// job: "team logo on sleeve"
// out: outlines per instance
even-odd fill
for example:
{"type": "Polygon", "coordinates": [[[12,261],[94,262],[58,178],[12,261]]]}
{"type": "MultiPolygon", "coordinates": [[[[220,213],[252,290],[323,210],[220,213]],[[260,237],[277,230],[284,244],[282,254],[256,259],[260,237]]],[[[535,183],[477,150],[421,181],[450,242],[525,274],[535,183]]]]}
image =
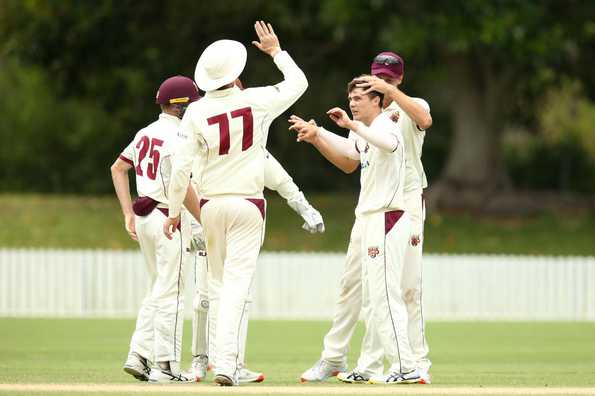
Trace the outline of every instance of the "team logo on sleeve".
{"type": "Polygon", "coordinates": [[[400,113],[397,109],[397,111],[392,112],[390,116],[391,121],[394,121],[392,122],[397,123],[400,117],[400,113]]]}
{"type": "Polygon", "coordinates": [[[375,258],[380,252],[379,253],[379,249],[376,245],[375,247],[369,247],[368,250],[368,256],[372,258],[375,258]]]}

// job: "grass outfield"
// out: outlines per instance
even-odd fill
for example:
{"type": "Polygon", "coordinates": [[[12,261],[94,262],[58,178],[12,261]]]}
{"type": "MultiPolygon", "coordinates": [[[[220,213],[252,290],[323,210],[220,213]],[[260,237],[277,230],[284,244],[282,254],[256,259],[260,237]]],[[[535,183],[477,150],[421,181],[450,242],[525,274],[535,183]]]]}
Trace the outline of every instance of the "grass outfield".
{"type": "MultiPolygon", "coordinates": [[[[426,223],[425,252],[454,253],[487,253],[595,256],[595,220],[591,214],[573,213],[545,214],[533,217],[503,218],[478,218],[470,214],[429,213],[426,223]]],[[[0,194],[0,206],[5,214],[0,232],[0,247],[98,248],[117,249],[136,249],[137,245],[128,238],[123,228],[123,222],[116,197],[73,197],[0,194]]],[[[267,234],[263,250],[284,251],[342,251],[346,249],[349,234],[354,218],[355,195],[334,193],[309,196],[311,202],[323,213],[327,231],[324,235],[311,235],[301,230],[302,220],[276,195],[268,195],[267,234]]]]}
{"type": "MultiPolygon", "coordinates": [[[[433,384],[390,387],[391,393],[444,394],[591,394],[595,393],[595,323],[523,322],[463,322],[451,323],[435,322],[428,324],[427,330],[431,351],[433,384]],[[554,393],[556,389],[569,387],[580,389],[554,393]]],[[[111,395],[141,391],[144,395],[178,391],[205,394],[219,394],[221,390],[208,383],[166,386],[139,384],[121,370],[134,324],[133,320],[25,319],[1,318],[0,322],[0,393],[40,395],[49,391],[42,384],[111,384],[112,388],[93,387],[97,391],[102,389],[111,395]],[[19,391],[15,386],[7,388],[1,384],[39,384],[37,388],[19,391]],[[132,388],[125,388],[116,384],[140,385],[132,388]]],[[[250,326],[247,359],[250,368],[264,371],[266,378],[264,383],[239,387],[252,394],[388,394],[385,387],[339,384],[334,379],[325,384],[297,384],[300,373],[316,361],[319,355],[323,336],[330,324],[325,322],[284,321],[253,321],[250,326]]],[[[355,364],[362,332],[361,325],[355,335],[349,359],[350,368],[355,364]]],[[[184,362],[189,362],[190,329],[187,325],[184,336],[185,348],[184,362]]],[[[55,392],[71,395],[85,394],[90,390],[82,391],[73,388],[55,392]]]]}

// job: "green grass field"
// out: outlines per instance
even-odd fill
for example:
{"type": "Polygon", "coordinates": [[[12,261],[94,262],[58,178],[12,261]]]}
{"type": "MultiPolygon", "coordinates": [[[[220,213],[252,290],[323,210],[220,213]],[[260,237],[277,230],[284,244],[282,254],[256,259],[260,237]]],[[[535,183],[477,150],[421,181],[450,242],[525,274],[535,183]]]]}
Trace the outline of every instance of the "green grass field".
{"type": "MultiPolygon", "coordinates": [[[[426,223],[426,236],[425,251],[441,253],[486,253],[564,255],[595,255],[595,220],[590,213],[547,213],[532,217],[510,217],[506,218],[478,217],[468,213],[429,213],[426,223]]],[[[123,228],[123,222],[118,203],[115,197],[77,197],[0,194],[0,205],[3,209],[3,225],[0,229],[0,247],[98,248],[115,249],[136,249],[137,245],[128,238],[123,228]]],[[[263,249],[273,251],[342,251],[346,249],[349,234],[354,218],[353,212],[357,195],[333,193],[308,196],[312,203],[324,216],[327,232],[322,235],[311,235],[301,230],[302,220],[276,195],[268,195],[267,235],[263,249]]]]}
{"type": "MultiPolygon", "coordinates": [[[[480,387],[487,394],[520,394],[526,389],[534,394],[536,390],[542,389],[544,394],[557,387],[578,387],[581,395],[595,392],[595,323],[527,322],[435,322],[427,324],[427,332],[431,350],[433,385],[404,385],[390,388],[397,392],[428,392],[433,389],[439,394],[455,395],[461,389],[480,387]],[[495,390],[502,387],[505,393],[495,390]]],[[[138,384],[121,370],[134,324],[133,320],[23,319],[0,318],[0,384],[138,384]]],[[[265,383],[240,387],[254,394],[277,394],[270,386],[285,394],[297,388],[301,394],[386,394],[386,387],[339,384],[333,379],[327,384],[297,384],[300,373],[316,361],[320,353],[322,338],[329,326],[328,322],[282,321],[253,321],[250,325],[247,359],[250,368],[263,371],[266,376],[265,383]],[[266,391],[259,393],[258,387],[266,391]]],[[[202,394],[217,394],[222,391],[209,383],[166,386],[143,384],[143,394],[159,394],[163,391],[198,391],[202,394]]],[[[363,329],[360,325],[355,335],[349,358],[350,367],[354,366],[363,329]]],[[[185,363],[189,361],[190,330],[188,325],[185,330],[185,363]]],[[[18,391],[12,390],[12,394],[43,394],[44,391],[18,391]]],[[[128,393],[115,391],[104,393],[112,395],[128,393]]],[[[70,396],[86,393],[65,392],[70,396]]],[[[9,393],[1,387],[0,393],[9,393]]]]}

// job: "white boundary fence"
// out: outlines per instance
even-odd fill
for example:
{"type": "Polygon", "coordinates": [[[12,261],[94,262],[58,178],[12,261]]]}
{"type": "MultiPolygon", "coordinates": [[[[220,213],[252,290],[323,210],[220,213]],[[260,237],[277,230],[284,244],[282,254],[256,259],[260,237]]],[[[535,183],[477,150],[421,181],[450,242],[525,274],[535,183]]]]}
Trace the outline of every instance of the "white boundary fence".
{"type": "MultiPolygon", "coordinates": [[[[424,259],[424,316],[431,320],[595,320],[595,257],[542,257],[520,256],[454,255],[426,255],[424,259]]],[[[147,280],[141,255],[135,251],[67,250],[20,250],[0,249],[0,316],[85,317],[134,317],[147,287],[147,280]]],[[[260,256],[250,317],[264,319],[330,319],[333,313],[343,266],[343,254],[307,253],[279,253],[263,252],[260,256]]],[[[186,314],[190,314],[194,287],[192,266],[186,267],[186,314]]]]}

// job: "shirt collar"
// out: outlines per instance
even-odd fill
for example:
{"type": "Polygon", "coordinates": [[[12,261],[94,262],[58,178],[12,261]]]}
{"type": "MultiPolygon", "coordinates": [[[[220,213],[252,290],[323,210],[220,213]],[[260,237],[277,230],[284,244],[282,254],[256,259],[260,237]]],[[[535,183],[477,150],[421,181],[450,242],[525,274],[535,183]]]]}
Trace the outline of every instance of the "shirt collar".
{"type": "Polygon", "coordinates": [[[396,102],[392,101],[387,107],[383,109],[383,112],[387,112],[396,110],[400,110],[400,108],[397,104],[396,102]]]}
{"type": "Polygon", "coordinates": [[[159,118],[160,119],[172,121],[175,121],[176,123],[180,123],[181,120],[177,117],[166,113],[160,113],[159,118]]]}
{"type": "Polygon", "coordinates": [[[228,96],[236,93],[240,91],[238,87],[234,85],[233,87],[221,90],[215,90],[206,92],[205,96],[215,98],[228,96]]]}

